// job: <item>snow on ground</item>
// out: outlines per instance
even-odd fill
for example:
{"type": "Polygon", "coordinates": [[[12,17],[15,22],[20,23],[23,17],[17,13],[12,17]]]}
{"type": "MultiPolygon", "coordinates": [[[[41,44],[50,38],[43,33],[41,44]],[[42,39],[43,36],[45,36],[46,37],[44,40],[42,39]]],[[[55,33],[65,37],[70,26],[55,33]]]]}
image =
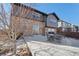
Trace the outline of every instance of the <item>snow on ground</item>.
{"type": "Polygon", "coordinates": [[[79,39],[71,38],[66,37],[62,39],[61,42],[63,44],[72,46],[77,47],[79,47],[79,39]]]}
{"type": "Polygon", "coordinates": [[[5,41],[0,41],[0,56],[10,56],[14,55],[13,52],[13,47],[14,43],[12,42],[10,41],[12,40],[7,40],[5,41]]]}
{"type": "Polygon", "coordinates": [[[61,41],[60,43],[52,42],[51,43],[47,41],[47,37],[45,36],[37,35],[32,36],[30,37],[31,36],[27,37],[25,36],[24,38],[28,45],[32,53],[32,55],[37,56],[73,56],[78,55],[79,57],[79,40],[75,40],[71,38],[64,37],[61,41]],[[76,46],[76,47],[75,48],[75,46],[76,46]]]}

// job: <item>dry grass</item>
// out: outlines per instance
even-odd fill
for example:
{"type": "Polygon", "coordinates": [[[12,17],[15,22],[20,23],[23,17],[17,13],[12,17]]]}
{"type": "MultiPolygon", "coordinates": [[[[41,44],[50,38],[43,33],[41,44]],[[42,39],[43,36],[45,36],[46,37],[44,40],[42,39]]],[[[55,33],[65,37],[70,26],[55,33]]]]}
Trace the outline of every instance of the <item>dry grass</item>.
{"type": "MultiPolygon", "coordinates": [[[[13,48],[13,45],[16,44],[16,42],[15,43],[8,39],[8,37],[3,35],[0,35],[0,56],[13,56],[13,55],[16,55],[16,56],[32,56],[32,55],[29,49],[28,48],[25,43],[23,42],[23,44],[19,45],[19,49],[16,49],[18,47],[16,46],[16,48],[13,48]],[[13,54],[14,51],[14,49],[16,49],[16,54],[13,54]]],[[[19,42],[18,43],[19,43],[19,42]]]]}
{"type": "Polygon", "coordinates": [[[28,48],[22,48],[18,49],[18,50],[16,54],[18,56],[32,56],[30,50],[29,52],[28,48]]]}
{"type": "Polygon", "coordinates": [[[9,56],[13,55],[13,44],[15,43],[11,42],[11,40],[9,40],[6,36],[0,36],[0,56],[9,56]]]}
{"type": "Polygon", "coordinates": [[[3,47],[5,48],[0,48],[0,55],[3,56],[4,55],[5,56],[9,56],[13,55],[13,48],[7,48],[3,47]]]}

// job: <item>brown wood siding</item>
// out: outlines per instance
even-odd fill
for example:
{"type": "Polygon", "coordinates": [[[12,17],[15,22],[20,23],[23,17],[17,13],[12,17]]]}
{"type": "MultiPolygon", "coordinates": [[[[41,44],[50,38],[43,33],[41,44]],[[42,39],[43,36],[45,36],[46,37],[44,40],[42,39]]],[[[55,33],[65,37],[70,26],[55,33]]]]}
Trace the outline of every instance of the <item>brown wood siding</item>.
{"type": "Polygon", "coordinates": [[[14,21],[12,21],[16,30],[16,32],[24,32],[24,34],[29,35],[36,34],[34,31],[33,30],[33,25],[35,24],[39,24],[40,29],[39,27],[39,33],[36,33],[39,34],[44,34],[45,32],[45,23],[43,22],[32,20],[24,18],[19,17],[21,18],[15,16],[11,17],[14,18],[12,20],[14,21]]]}
{"type": "MultiPolygon", "coordinates": [[[[44,22],[44,14],[37,12],[34,9],[31,9],[31,8],[25,8],[25,7],[18,4],[17,6],[16,4],[12,4],[13,8],[12,11],[13,13],[12,13],[12,21],[11,22],[13,23],[13,26],[16,31],[16,32],[24,33],[25,35],[32,35],[32,34],[44,34],[45,33],[45,22],[44,22]],[[40,15],[40,18],[38,19],[32,18],[31,16],[28,16],[29,13],[33,14],[32,13],[37,13],[38,15],[40,15]],[[39,33],[37,33],[36,31],[33,30],[33,26],[34,24],[39,24],[39,33]],[[18,12],[18,10],[21,12],[18,12]],[[20,10],[20,9],[22,9],[20,10]],[[17,12],[18,12],[18,13],[17,12]],[[17,13],[17,14],[16,14],[17,13]]],[[[37,16],[37,15],[36,15],[37,16]]]]}
{"type": "Polygon", "coordinates": [[[12,4],[13,9],[12,10],[12,15],[15,16],[20,17],[18,16],[22,17],[35,20],[40,21],[44,21],[44,15],[41,13],[37,12],[34,10],[30,8],[24,8],[26,7],[19,5],[21,6],[15,5],[17,4],[12,4]],[[35,16],[37,17],[37,15],[40,15],[39,18],[34,18],[32,17],[35,16]],[[32,16],[28,16],[29,14],[34,16],[32,16]],[[36,14],[34,15],[32,14],[36,14]]]}

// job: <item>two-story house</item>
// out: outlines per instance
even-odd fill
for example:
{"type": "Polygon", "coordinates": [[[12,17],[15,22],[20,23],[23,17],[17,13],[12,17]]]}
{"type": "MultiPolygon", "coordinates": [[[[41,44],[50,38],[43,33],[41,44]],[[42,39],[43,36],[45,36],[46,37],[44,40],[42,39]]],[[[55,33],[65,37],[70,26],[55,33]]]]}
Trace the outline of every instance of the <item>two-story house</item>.
{"type": "Polygon", "coordinates": [[[12,11],[11,16],[12,14],[12,18],[11,22],[13,23],[13,27],[15,28],[16,32],[23,32],[26,34],[24,35],[28,35],[41,34],[45,34],[49,31],[51,30],[56,32],[57,26],[57,22],[58,18],[56,14],[54,13],[47,14],[37,10],[33,8],[27,6],[23,4],[15,3],[16,4],[12,4],[12,11]]]}
{"type": "Polygon", "coordinates": [[[15,27],[16,32],[21,32],[25,33],[25,35],[39,34],[44,34],[45,32],[45,22],[43,22],[47,19],[45,17],[48,15],[44,13],[35,9],[22,4],[16,3],[11,5],[13,6],[11,7],[13,7],[11,15],[12,15],[12,20],[11,21],[13,24],[14,29],[15,27]]]}

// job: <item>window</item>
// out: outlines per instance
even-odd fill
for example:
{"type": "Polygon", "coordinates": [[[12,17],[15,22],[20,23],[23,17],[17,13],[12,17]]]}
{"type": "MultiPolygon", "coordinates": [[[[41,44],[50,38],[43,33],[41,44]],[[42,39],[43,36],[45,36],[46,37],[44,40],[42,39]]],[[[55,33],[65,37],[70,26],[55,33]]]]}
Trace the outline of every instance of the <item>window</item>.
{"type": "Polygon", "coordinates": [[[62,26],[61,22],[58,22],[58,27],[62,27],[62,26]]]}
{"type": "Polygon", "coordinates": [[[34,12],[33,13],[31,12],[23,16],[25,17],[32,18],[36,20],[40,19],[41,17],[42,16],[38,13],[34,12]]]}
{"type": "Polygon", "coordinates": [[[33,13],[32,14],[32,18],[35,19],[40,19],[40,14],[35,12],[33,13]]]}
{"type": "Polygon", "coordinates": [[[57,27],[57,20],[54,16],[54,19],[53,16],[48,16],[47,19],[47,26],[53,27],[57,27]]]}
{"type": "Polygon", "coordinates": [[[48,32],[48,34],[54,34],[54,32],[48,32]]]}
{"type": "Polygon", "coordinates": [[[34,32],[40,33],[39,32],[39,24],[34,24],[32,28],[34,32]]]}

